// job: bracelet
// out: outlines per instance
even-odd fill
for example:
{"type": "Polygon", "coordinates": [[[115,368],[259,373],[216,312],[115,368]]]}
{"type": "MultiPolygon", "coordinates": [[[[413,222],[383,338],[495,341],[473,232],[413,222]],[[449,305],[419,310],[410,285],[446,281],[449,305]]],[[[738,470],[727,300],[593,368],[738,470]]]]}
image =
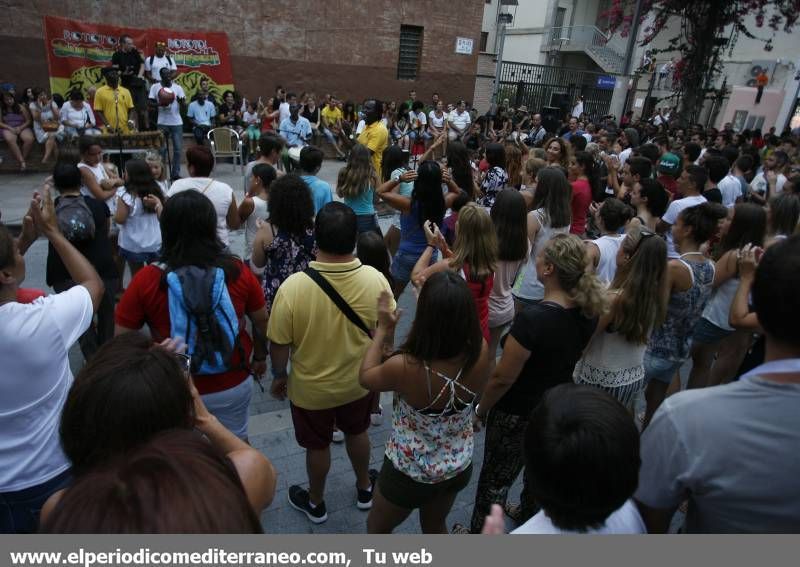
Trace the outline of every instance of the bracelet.
{"type": "Polygon", "coordinates": [[[267,356],[266,355],[262,358],[261,358],[254,356],[252,358],[253,361],[258,362],[262,362],[266,361],[267,356]]]}
{"type": "Polygon", "coordinates": [[[271,372],[273,379],[282,379],[287,377],[288,375],[287,371],[285,368],[282,370],[278,371],[272,367],[271,372]]]}

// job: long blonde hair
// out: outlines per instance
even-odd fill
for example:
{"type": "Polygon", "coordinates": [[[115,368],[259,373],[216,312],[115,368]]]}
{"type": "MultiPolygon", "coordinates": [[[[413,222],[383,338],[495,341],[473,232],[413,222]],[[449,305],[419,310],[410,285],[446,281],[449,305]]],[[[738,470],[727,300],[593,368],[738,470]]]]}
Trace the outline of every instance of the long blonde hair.
{"type": "Polygon", "coordinates": [[[508,176],[508,185],[515,188],[519,188],[522,183],[522,170],[523,166],[522,161],[522,153],[516,144],[505,144],[506,164],[506,169],[508,176]]]}
{"type": "Polygon", "coordinates": [[[470,201],[459,210],[453,256],[449,259],[451,268],[458,270],[468,265],[470,280],[483,282],[495,272],[498,253],[497,239],[494,227],[490,217],[486,210],[470,201]]]}
{"type": "Polygon", "coordinates": [[[347,165],[339,171],[337,183],[337,195],[342,198],[356,198],[371,187],[375,188],[377,185],[377,175],[374,169],[369,149],[365,146],[361,144],[356,144],[351,150],[347,165]]]}
{"type": "Polygon", "coordinates": [[[651,331],[665,320],[669,293],[667,281],[667,251],[665,241],[653,233],[634,226],[620,246],[629,259],[626,263],[618,268],[610,288],[621,292],[614,301],[612,327],[630,343],[647,344],[651,331]]]}
{"type": "Polygon", "coordinates": [[[543,250],[545,260],[555,267],[555,275],[562,290],[581,308],[583,315],[589,318],[597,317],[605,313],[608,308],[604,286],[594,273],[587,272],[588,259],[583,241],[575,235],[569,234],[557,234],[550,239],[543,250]]]}

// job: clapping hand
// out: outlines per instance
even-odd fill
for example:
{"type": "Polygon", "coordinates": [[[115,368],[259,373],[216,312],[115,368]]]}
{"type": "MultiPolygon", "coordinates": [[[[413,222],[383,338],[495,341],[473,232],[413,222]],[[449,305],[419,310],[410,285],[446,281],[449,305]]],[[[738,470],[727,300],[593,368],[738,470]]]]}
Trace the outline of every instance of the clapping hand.
{"type": "Polygon", "coordinates": [[[404,172],[400,175],[399,180],[402,183],[411,182],[417,179],[417,172],[413,170],[409,170],[404,172]]]}
{"type": "Polygon", "coordinates": [[[491,505],[491,512],[485,519],[481,534],[486,535],[505,535],[505,526],[504,513],[502,507],[497,503],[491,505]]]}
{"type": "Polygon", "coordinates": [[[52,189],[50,183],[46,180],[41,193],[35,192],[29,209],[29,213],[32,218],[33,224],[38,231],[48,237],[53,234],[58,233],[59,231],[52,194],[52,189]]]}
{"type": "Polygon", "coordinates": [[[378,327],[383,329],[390,330],[394,328],[398,322],[400,313],[399,310],[390,308],[392,297],[390,292],[383,290],[378,299],[377,309],[378,317],[378,327]]]}
{"type": "Polygon", "coordinates": [[[737,255],[740,278],[745,279],[751,279],[754,277],[758,264],[763,253],[763,249],[749,243],[738,251],[737,255]]]}
{"type": "Polygon", "coordinates": [[[424,228],[427,244],[439,249],[442,249],[442,245],[445,241],[437,225],[431,221],[427,221],[423,226],[424,228]]]}

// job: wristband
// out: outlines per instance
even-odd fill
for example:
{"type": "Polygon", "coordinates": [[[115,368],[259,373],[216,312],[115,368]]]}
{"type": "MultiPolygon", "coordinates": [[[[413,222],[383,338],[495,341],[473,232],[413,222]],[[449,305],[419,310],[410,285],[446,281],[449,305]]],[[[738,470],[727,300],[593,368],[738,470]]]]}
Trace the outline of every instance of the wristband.
{"type": "Polygon", "coordinates": [[[259,362],[265,362],[267,357],[266,358],[266,354],[263,358],[259,358],[255,356],[252,357],[252,361],[259,362]]]}
{"type": "Polygon", "coordinates": [[[288,374],[286,369],[285,368],[282,370],[278,371],[272,367],[271,372],[273,379],[283,379],[288,377],[288,374]]]}

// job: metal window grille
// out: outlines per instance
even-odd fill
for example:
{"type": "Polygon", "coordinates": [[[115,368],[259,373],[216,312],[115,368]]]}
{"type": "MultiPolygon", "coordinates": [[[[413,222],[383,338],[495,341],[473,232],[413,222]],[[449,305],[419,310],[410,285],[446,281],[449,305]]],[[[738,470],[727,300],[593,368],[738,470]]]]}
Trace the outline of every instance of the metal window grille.
{"type": "Polygon", "coordinates": [[[420,58],[421,58],[423,35],[424,28],[419,26],[414,26],[402,25],[400,32],[400,41],[397,76],[398,79],[416,79],[418,75],[420,58]]]}

